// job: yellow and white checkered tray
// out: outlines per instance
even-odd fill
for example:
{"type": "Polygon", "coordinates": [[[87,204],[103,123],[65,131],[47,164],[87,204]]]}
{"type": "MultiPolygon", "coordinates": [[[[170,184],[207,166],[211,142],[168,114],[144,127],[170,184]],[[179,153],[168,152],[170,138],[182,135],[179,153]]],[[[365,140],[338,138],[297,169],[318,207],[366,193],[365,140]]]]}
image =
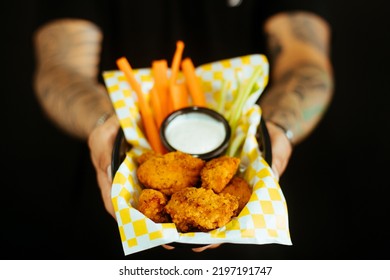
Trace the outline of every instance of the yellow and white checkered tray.
{"type": "MultiPolygon", "coordinates": [[[[288,223],[287,205],[281,189],[269,166],[262,156],[255,134],[261,119],[261,108],[255,103],[268,83],[268,62],[265,56],[260,54],[254,54],[215,62],[199,66],[196,71],[206,95],[207,104],[209,108],[215,108],[223,80],[231,81],[229,92],[226,98],[225,109],[229,109],[239,83],[249,78],[253,71],[255,66],[262,66],[263,72],[257,83],[257,90],[245,104],[242,117],[237,128],[237,133],[245,133],[245,140],[240,154],[241,164],[240,169],[244,177],[254,189],[249,201],[240,214],[223,227],[207,232],[199,232],[179,233],[173,223],[156,223],[152,221],[137,210],[138,197],[142,189],[136,175],[137,164],[135,158],[150,147],[142,131],[140,116],[137,106],[137,97],[130,87],[121,71],[107,71],[103,73],[104,80],[126,139],[132,146],[125,159],[114,176],[112,187],[112,198],[124,251],[126,255],[148,249],[157,246],[173,242],[197,244],[232,243],[263,244],[273,243],[287,245],[291,245],[288,223]]],[[[150,68],[135,69],[136,79],[140,82],[146,97],[153,84],[153,80],[150,68]]]]}

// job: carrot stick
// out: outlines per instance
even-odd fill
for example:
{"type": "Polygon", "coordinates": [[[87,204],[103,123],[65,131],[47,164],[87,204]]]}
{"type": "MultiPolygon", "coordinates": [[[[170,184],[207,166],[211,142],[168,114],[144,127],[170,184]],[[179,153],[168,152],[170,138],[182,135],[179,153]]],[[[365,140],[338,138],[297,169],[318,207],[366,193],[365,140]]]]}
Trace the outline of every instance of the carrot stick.
{"type": "Polygon", "coordinates": [[[195,68],[191,59],[190,58],[186,58],[182,61],[181,65],[186,81],[186,82],[188,86],[189,92],[192,98],[193,105],[206,107],[206,102],[204,93],[202,89],[198,78],[195,71],[195,68]]]}
{"type": "Polygon", "coordinates": [[[171,85],[170,89],[171,91],[172,96],[174,96],[173,103],[173,110],[176,110],[189,106],[188,93],[185,83],[176,84],[178,83],[171,85]]]}
{"type": "Polygon", "coordinates": [[[136,80],[131,66],[125,57],[120,57],[122,58],[117,59],[117,65],[120,70],[124,73],[131,87],[135,92],[137,96],[138,100],[141,117],[146,135],[147,138],[153,150],[160,153],[164,153],[165,150],[162,144],[156,124],[153,118],[152,112],[150,108],[147,104],[144,98],[144,94],[139,83],[136,80]]]}
{"type": "Polygon", "coordinates": [[[146,132],[147,138],[153,150],[158,153],[162,154],[166,153],[166,150],[162,144],[159,133],[159,131],[156,124],[152,114],[151,115],[151,111],[150,114],[141,114],[143,121],[144,127],[146,132]]]}
{"type": "Polygon", "coordinates": [[[122,58],[117,59],[117,65],[120,70],[124,73],[131,87],[135,92],[137,96],[141,111],[145,111],[146,112],[149,107],[148,107],[144,98],[144,94],[142,90],[140,85],[136,79],[134,75],[133,70],[127,59],[124,57],[120,57],[122,58]]]}
{"type": "Polygon", "coordinates": [[[156,60],[152,62],[152,73],[154,80],[154,86],[156,89],[159,97],[161,109],[161,114],[164,119],[168,114],[169,110],[170,103],[169,92],[168,68],[167,60],[163,59],[161,60],[156,60]]]}
{"type": "Polygon", "coordinates": [[[171,85],[175,83],[177,78],[181,61],[184,48],[184,44],[183,42],[179,40],[176,44],[176,49],[173,58],[171,66],[171,72],[170,83],[171,85]]]}
{"type": "Polygon", "coordinates": [[[152,71],[156,86],[161,87],[167,87],[169,82],[168,79],[168,65],[167,60],[163,59],[159,60],[154,60],[152,63],[152,71]]]}
{"type": "Polygon", "coordinates": [[[163,108],[161,100],[162,100],[161,95],[160,97],[157,87],[155,86],[157,85],[153,86],[150,92],[150,101],[152,109],[153,109],[154,117],[157,127],[157,129],[160,129],[160,127],[165,117],[164,116],[163,108]]]}
{"type": "Polygon", "coordinates": [[[184,48],[184,44],[183,42],[179,40],[176,44],[176,49],[172,60],[171,69],[171,74],[169,84],[169,93],[171,105],[169,108],[170,112],[177,109],[180,107],[176,99],[181,97],[176,96],[176,94],[180,94],[180,89],[174,85],[176,85],[179,70],[183,52],[184,48]]]}

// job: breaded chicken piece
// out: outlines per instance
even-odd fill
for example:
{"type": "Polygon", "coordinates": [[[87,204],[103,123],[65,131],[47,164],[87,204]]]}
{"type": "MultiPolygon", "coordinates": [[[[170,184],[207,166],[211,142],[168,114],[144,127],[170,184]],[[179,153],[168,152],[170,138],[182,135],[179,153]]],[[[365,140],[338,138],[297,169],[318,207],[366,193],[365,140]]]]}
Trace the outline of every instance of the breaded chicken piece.
{"type": "Polygon", "coordinates": [[[227,156],[223,156],[216,158],[212,159],[206,163],[204,168],[202,169],[201,174],[202,187],[205,188],[214,190],[214,192],[219,193],[221,192],[237,172],[240,162],[239,158],[227,156]]]}
{"type": "Polygon", "coordinates": [[[228,223],[235,214],[238,207],[238,199],[230,194],[218,195],[211,190],[203,188],[199,188],[189,187],[173,194],[166,207],[165,206],[166,211],[171,217],[179,231],[183,232],[198,231],[209,231],[223,226],[228,223]]]}
{"type": "Polygon", "coordinates": [[[137,177],[141,184],[146,188],[156,189],[169,196],[178,191],[184,188],[196,186],[200,180],[200,172],[205,165],[205,161],[199,158],[193,157],[192,155],[177,151],[171,152],[161,155],[154,156],[142,163],[137,170],[137,177]]]}
{"type": "Polygon", "coordinates": [[[170,221],[168,214],[165,211],[165,207],[169,199],[162,193],[158,191],[151,189],[143,189],[140,194],[139,199],[138,207],[137,209],[147,217],[153,221],[157,223],[165,223],[170,221]]]}
{"type": "Polygon", "coordinates": [[[237,176],[234,176],[228,184],[221,192],[220,194],[230,194],[237,197],[239,202],[239,206],[236,213],[240,213],[245,206],[249,200],[252,194],[252,190],[250,186],[245,179],[242,178],[237,176]]]}
{"type": "Polygon", "coordinates": [[[155,157],[159,155],[159,154],[153,151],[147,151],[137,158],[137,161],[139,165],[143,164],[144,162],[153,157],[155,157]]]}

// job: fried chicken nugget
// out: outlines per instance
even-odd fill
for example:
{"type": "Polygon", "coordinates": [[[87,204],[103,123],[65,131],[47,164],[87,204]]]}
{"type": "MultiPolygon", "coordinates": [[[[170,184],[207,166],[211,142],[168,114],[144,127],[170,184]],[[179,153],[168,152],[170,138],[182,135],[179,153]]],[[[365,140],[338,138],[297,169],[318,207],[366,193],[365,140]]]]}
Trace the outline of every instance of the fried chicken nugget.
{"type": "Polygon", "coordinates": [[[252,190],[250,186],[245,179],[242,178],[237,176],[234,176],[227,186],[222,190],[220,194],[227,194],[227,193],[237,197],[239,202],[239,206],[237,210],[238,213],[242,212],[241,211],[245,206],[249,200],[252,194],[252,190]]]}
{"type": "Polygon", "coordinates": [[[147,161],[148,160],[159,155],[159,154],[153,151],[146,151],[148,152],[144,152],[141,156],[140,155],[137,159],[138,164],[140,165],[147,161]]]}
{"type": "Polygon", "coordinates": [[[223,190],[236,173],[238,169],[240,162],[240,158],[225,156],[227,155],[212,159],[206,163],[204,168],[202,169],[201,174],[202,187],[205,188],[214,190],[214,192],[219,193],[223,190]]]}
{"type": "Polygon", "coordinates": [[[235,214],[238,207],[238,199],[234,196],[227,194],[220,195],[216,194],[210,189],[190,187],[183,189],[178,192],[174,193],[165,208],[166,212],[170,215],[178,230],[182,232],[197,231],[209,231],[223,226],[228,223],[235,214]]]}
{"type": "Polygon", "coordinates": [[[157,223],[165,223],[170,221],[169,216],[165,211],[165,207],[169,199],[162,193],[156,190],[150,189],[143,189],[140,194],[139,199],[138,205],[137,209],[147,217],[153,221],[157,223]]]}
{"type": "Polygon", "coordinates": [[[184,188],[196,186],[200,180],[200,172],[205,164],[204,160],[192,156],[192,155],[177,151],[173,152],[170,152],[163,155],[157,155],[150,158],[140,165],[137,170],[137,177],[141,184],[146,188],[156,189],[169,196],[175,192],[184,188]]]}

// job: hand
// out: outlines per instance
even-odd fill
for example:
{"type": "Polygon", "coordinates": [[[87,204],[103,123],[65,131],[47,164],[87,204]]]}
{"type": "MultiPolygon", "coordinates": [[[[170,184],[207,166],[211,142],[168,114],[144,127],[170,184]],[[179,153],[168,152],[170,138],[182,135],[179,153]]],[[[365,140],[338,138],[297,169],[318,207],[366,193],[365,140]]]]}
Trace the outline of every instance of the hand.
{"type": "MultiPolygon", "coordinates": [[[[205,250],[209,249],[213,249],[217,248],[222,244],[210,244],[202,247],[192,248],[192,252],[193,251],[197,253],[203,252],[205,250]]],[[[174,246],[166,245],[162,245],[162,247],[168,250],[172,250],[176,248],[174,246]]]]}
{"type": "Polygon", "coordinates": [[[266,122],[267,129],[270,137],[272,154],[272,165],[271,167],[277,179],[281,177],[285,170],[287,166],[292,153],[292,146],[289,140],[286,136],[283,130],[279,127],[270,122],[266,122]]]}
{"type": "Polygon", "coordinates": [[[218,248],[221,244],[221,243],[219,244],[211,244],[201,247],[196,248],[192,248],[192,252],[193,251],[197,253],[199,253],[209,249],[213,249],[218,248]]]}
{"type": "Polygon", "coordinates": [[[105,123],[101,125],[96,127],[91,133],[88,138],[88,144],[90,151],[91,159],[96,171],[98,183],[106,210],[115,218],[115,212],[112,204],[111,197],[112,176],[111,175],[111,165],[112,151],[115,139],[119,129],[119,122],[117,118],[114,113],[105,123]]]}

